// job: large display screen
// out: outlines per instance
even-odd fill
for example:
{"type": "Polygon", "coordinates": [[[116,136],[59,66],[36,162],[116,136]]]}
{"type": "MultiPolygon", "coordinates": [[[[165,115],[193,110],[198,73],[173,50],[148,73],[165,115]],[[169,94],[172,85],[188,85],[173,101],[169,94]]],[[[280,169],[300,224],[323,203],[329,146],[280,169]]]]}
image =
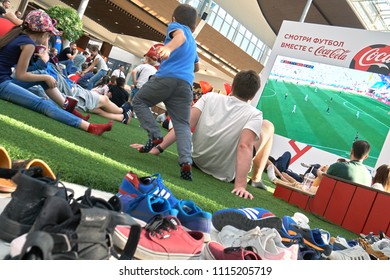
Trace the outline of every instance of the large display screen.
{"type": "Polygon", "coordinates": [[[275,61],[257,107],[263,112],[264,118],[273,122],[276,134],[292,139],[345,158],[349,158],[352,143],[357,139],[367,140],[371,146],[371,151],[368,159],[363,162],[367,165],[374,167],[390,127],[390,76],[373,73],[282,56],[278,56],[275,61]]]}

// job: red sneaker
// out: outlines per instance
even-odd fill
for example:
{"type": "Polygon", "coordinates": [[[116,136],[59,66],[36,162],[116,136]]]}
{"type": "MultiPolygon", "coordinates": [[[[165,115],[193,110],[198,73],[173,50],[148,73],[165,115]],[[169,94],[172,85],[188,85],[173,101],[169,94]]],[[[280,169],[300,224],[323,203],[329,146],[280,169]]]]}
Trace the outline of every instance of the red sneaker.
{"type": "Polygon", "coordinates": [[[204,236],[202,232],[192,231],[185,231],[181,225],[180,221],[174,216],[163,217],[162,215],[157,215],[142,230],[140,239],[134,256],[136,259],[147,260],[169,260],[200,259],[201,254],[204,243],[204,236]]]}
{"type": "Polygon", "coordinates": [[[243,248],[238,247],[234,247],[224,248],[220,243],[213,241],[209,241],[205,247],[204,252],[204,258],[207,260],[261,260],[260,256],[254,252],[243,248]]]}

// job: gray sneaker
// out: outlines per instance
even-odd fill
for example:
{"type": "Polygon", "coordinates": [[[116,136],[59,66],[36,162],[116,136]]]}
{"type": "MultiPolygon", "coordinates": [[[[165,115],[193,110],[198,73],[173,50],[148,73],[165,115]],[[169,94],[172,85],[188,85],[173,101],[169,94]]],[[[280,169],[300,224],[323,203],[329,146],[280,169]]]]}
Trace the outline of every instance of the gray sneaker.
{"type": "Polygon", "coordinates": [[[261,180],[259,182],[255,182],[251,180],[253,179],[250,179],[247,184],[260,189],[267,190],[267,187],[263,184],[261,180]]]}

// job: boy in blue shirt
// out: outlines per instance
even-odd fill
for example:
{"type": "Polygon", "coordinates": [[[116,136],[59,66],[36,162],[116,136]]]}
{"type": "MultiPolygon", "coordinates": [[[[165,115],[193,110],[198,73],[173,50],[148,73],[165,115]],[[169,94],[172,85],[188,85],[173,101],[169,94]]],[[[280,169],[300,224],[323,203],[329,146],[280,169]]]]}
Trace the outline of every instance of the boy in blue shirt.
{"type": "Polygon", "coordinates": [[[174,11],[172,17],[172,22],[168,25],[166,37],[164,45],[157,49],[157,54],[162,61],[157,72],[139,91],[133,101],[134,110],[140,122],[142,128],[147,131],[149,138],[145,145],[138,149],[140,153],[147,153],[154,147],[159,148],[158,144],[163,141],[162,133],[149,108],[163,101],[170,115],[176,134],[181,178],[188,180],[192,180],[192,157],[191,152],[192,148],[191,133],[189,122],[190,116],[190,110],[192,102],[192,86],[194,78],[194,72],[199,71],[198,56],[196,50],[197,46],[192,34],[196,26],[197,12],[192,6],[185,4],[181,4],[174,11]]]}

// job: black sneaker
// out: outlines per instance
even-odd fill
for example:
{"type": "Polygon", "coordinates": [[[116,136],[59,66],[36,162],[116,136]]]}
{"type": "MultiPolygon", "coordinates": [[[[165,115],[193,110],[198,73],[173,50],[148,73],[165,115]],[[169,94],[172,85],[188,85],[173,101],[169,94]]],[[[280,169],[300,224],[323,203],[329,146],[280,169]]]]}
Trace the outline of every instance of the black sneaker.
{"type": "Polygon", "coordinates": [[[106,206],[110,204],[94,199],[95,205],[104,206],[101,208],[94,206],[90,207],[87,203],[80,203],[76,200],[70,204],[66,201],[57,197],[51,197],[46,200],[42,210],[35,222],[30,233],[36,231],[43,231],[49,233],[54,238],[58,240],[58,237],[65,236],[54,248],[56,248],[56,254],[67,256],[72,253],[80,260],[95,260],[108,259],[112,256],[122,259],[132,259],[137,246],[141,230],[140,225],[133,220],[129,215],[119,212],[106,209],[106,206]],[[117,225],[129,225],[131,228],[129,238],[121,255],[120,256],[114,251],[112,237],[114,230],[117,225]],[[62,253],[58,248],[63,248],[62,253]]]}
{"type": "Polygon", "coordinates": [[[16,190],[12,193],[12,197],[10,201],[6,206],[0,216],[0,239],[10,243],[15,238],[28,232],[31,228],[41,210],[46,199],[49,197],[57,196],[61,199],[65,201],[69,198],[65,187],[59,187],[59,181],[46,177],[39,177],[39,174],[31,173],[31,170],[24,170],[17,173],[12,179],[17,186],[16,190]]]}
{"type": "Polygon", "coordinates": [[[77,260],[77,254],[71,250],[70,244],[68,239],[66,235],[60,234],[50,234],[46,232],[42,231],[33,231],[26,236],[26,240],[19,255],[12,257],[8,254],[7,259],[20,260],[77,260]]]}
{"type": "Polygon", "coordinates": [[[129,102],[125,102],[121,107],[123,109],[123,113],[125,113],[129,111],[129,110],[132,111],[133,111],[133,107],[129,102]]]}
{"type": "Polygon", "coordinates": [[[192,181],[192,165],[190,163],[186,162],[187,163],[181,163],[180,166],[180,177],[185,180],[192,181]]]}
{"type": "Polygon", "coordinates": [[[89,188],[85,191],[84,195],[76,199],[77,204],[82,208],[90,208],[95,207],[114,211],[119,212],[121,211],[122,207],[120,198],[116,195],[114,195],[107,201],[101,198],[92,196],[92,190],[93,189],[89,188]]]}
{"type": "Polygon", "coordinates": [[[157,137],[159,138],[148,139],[147,143],[142,147],[139,150],[140,153],[147,153],[154,147],[159,144],[163,142],[163,137],[157,137]]]}
{"type": "Polygon", "coordinates": [[[132,111],[130,110],[124,113],[123,114],[123,120],[121,121],[122,123],[127,125],[130,121],[131,119],[132,111]]]}

